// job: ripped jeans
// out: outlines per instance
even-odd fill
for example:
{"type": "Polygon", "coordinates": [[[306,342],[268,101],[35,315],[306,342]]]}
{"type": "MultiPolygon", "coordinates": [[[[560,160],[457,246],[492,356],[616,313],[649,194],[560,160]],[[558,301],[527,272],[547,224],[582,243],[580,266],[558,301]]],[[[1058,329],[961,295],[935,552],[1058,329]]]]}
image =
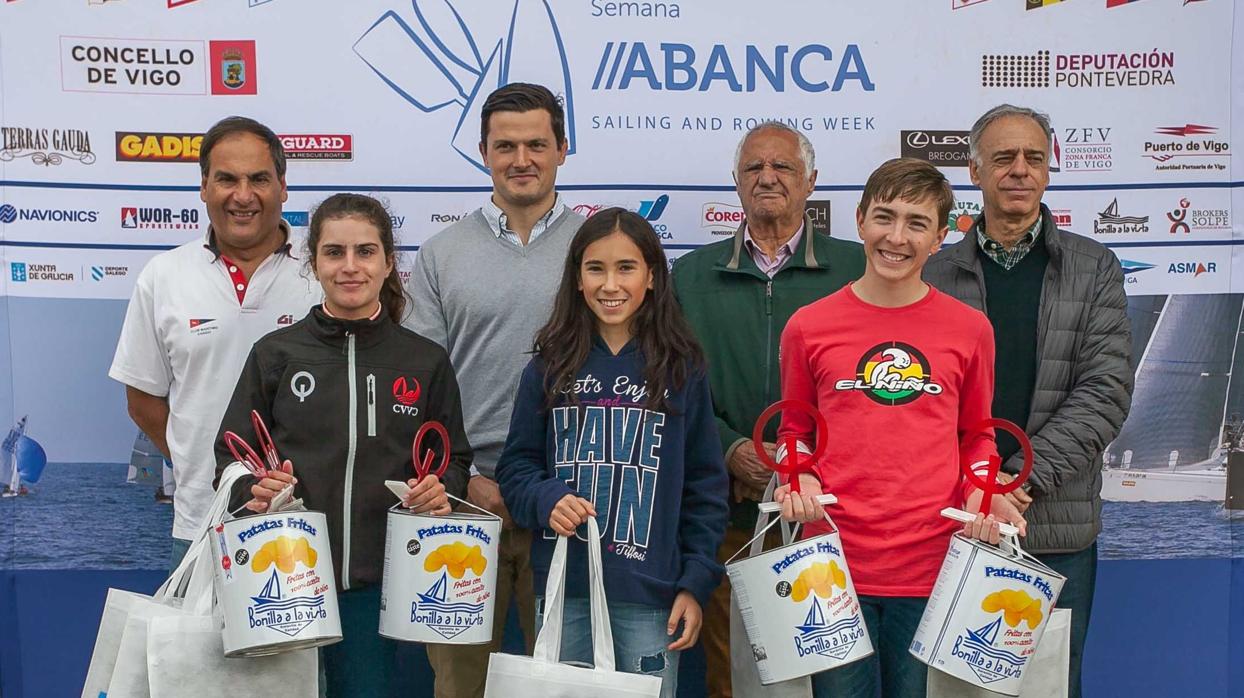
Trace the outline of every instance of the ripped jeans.
{"type": "MultiPolygon", "coordinates": [[[[659,676],[662,680],[661,698],[675,698],[677,691],[678,664],[680,652],[667,650],[668,644],[677,638],[666,635],[666,629],[670,610],[643,605],[608,601],[608,607],[614,643],[615,664],[618,671],[659,676]]],[[[588,598],[565,598],[561,662],[576,662],[591,666],[593,650],[590,617],[590,603],[588,598]]],[[[539,596],[536,600],[536,628],[542,627],[544,618],[544,598],[539,596]]]]}

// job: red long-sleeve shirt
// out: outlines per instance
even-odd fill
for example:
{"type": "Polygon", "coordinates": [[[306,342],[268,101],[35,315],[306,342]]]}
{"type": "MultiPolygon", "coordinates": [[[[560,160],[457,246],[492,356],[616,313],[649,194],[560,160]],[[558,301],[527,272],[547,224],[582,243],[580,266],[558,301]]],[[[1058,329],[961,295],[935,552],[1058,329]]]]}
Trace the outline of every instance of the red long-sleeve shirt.
{"type": "MultiPolygon", "coordinates": [[[[992,430],[970,432],[991,414],[995,342],[987,316],[930,287],[924,299],[900,308],[875,307],[860,300],[849,286],[796,312],[783,331],[780,360],[783,398],[802,400],[814,405],[827,421],[826,450],[814,468],[824,490],[840,500],[828,509],[839,529],[856,588],[859,594],[882,596],[929,596],[952,534],[960,525],[939,515],[942,507],[962,507],[967,488],[960,472],[960,451],[975,464],[996,451],[992,430]]],[[[790,409],[782,414],[779,445],[790,435],[809,446],[815,442],[813,417],[790,409]]],[[[823,522],[806,527],[805,536],[824,534],[829,526],[823,522]]]]}

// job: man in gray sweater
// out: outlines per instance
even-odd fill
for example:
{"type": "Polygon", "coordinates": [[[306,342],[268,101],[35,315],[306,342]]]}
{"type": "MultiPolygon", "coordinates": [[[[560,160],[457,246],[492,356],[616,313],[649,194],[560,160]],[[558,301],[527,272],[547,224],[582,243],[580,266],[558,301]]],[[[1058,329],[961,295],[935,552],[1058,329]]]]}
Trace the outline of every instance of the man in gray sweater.
{"type": "Polygon", "coordinates": [[[499,650],[511,597],[516,601],[528,654],[534,643],[534,598],[529,560],[531,532],[513,527],[493,474],[506,438],[519,377],[530,356],[536,331],[549,319],[570,241],[585,218],[567,208],[555,190],[556,169],[565,161],[567,145],[562,104],[546,87],[514,82],[493,92],[482,107],[480,152],[493,180],[493,193],[484,206],[432,237],[420,250],[407,288],[414,302],[407,326],[447,348],[460,386],[465,425],[475,456],[467,497],[474,504],[502,516],[504,523],[499,549],[493,635],[491,645],[427,645],[428,656],[436,675],[436,698],[466,698],[483,695],[489,654],[499,650]]]}

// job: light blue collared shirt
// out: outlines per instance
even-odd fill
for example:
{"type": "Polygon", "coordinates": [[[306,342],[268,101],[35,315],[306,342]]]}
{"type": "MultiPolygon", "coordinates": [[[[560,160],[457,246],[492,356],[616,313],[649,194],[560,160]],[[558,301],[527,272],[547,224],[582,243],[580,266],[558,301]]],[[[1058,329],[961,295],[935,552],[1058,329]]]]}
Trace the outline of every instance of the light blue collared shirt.
{"type": "MultiPolygon", "coordinates": [[[[489,197],[481,209],[493,233],[499,238],[521,247],[524,244],[518,234],[509,228],[506,214],[489,197]]],[[[534,242],[565,209],[565,205],[560,194],[556,194],[552,208],[533,225],[527,244],[534,242]]]]}

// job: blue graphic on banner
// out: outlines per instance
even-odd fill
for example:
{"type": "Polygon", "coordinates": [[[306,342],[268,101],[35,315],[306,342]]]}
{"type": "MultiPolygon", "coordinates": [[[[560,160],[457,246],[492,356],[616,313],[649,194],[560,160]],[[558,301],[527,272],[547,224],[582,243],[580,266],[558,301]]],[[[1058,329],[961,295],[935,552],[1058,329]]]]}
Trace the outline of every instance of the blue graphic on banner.
{"type": "Polygon", "coordinates": [[[474,34],[449,0],[412,0],[419,24],[413,27],[392,10],[383,14],[353,45],[354,52],[393,90],[424,113],[455,105],[462,111],[451,140],[452,147],[476,168],[487,171],[477,147],[482,103],[493,90],[516,81],[542,84],[561,97],[566,115],[568,154],[576,152],[574,109],[569,66],[557,22],[547,0],[515,0],[507,32],[493,46],[484,60],[474,34]]]}

